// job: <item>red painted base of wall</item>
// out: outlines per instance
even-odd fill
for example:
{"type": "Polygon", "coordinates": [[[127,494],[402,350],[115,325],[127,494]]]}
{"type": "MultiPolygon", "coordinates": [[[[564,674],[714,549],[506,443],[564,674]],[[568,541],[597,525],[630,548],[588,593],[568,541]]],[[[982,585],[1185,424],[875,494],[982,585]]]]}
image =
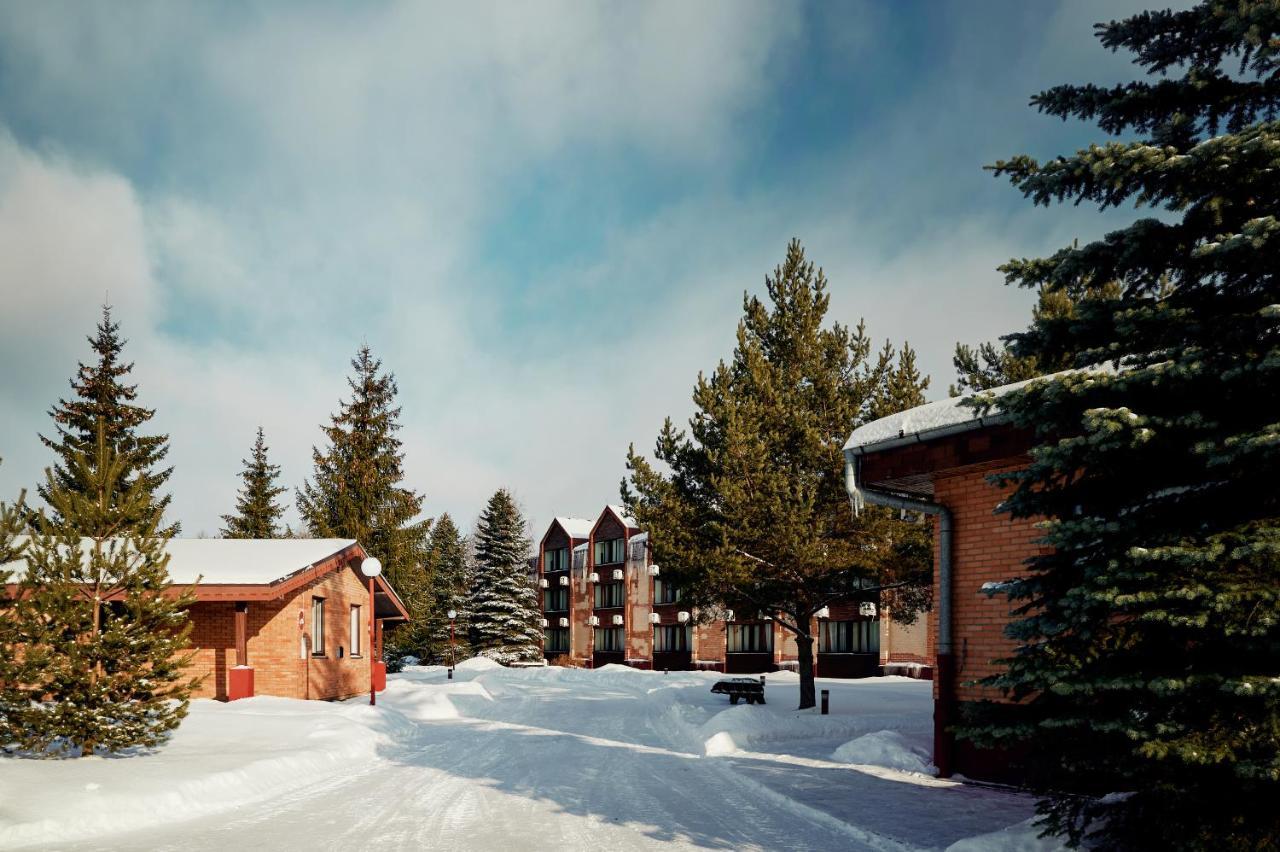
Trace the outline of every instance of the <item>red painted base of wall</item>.
{"type": "Polygon", "coordinates": [[[382,661],[374,661],[372,664],[372,674],[373,688],[377,692],[385,691],[387,679],[386,663],[382,661]]]}
{"type": "Polygon", "coordinates": [[[228,702],[243,698],[249,698],[254,696],[254,669],[250,667],[235,667],[228,670],[228,691],[227,696],[228,702]]]}

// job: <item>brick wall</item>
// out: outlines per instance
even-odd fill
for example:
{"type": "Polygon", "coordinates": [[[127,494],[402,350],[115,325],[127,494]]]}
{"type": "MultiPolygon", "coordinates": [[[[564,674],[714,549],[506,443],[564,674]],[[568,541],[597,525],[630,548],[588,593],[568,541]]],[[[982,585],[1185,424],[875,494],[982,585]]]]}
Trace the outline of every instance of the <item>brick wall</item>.
{"type": "MultiPolygon", "coordinates": [[[[1024,573],[1024,561],[1043,550],[1035,541],[1041,536],[1031,520],[1015,520],[1004,514],[994,514],[995,507],[1013,489],[995,487],[986,478],[996,470],[1013,468],[1007,464],[1002,469],[997,464],[965,469],[953,474],[934,478],[934,498],[953,512],[952,636],[956,665],[956,698],[961,701],[988,699],[1001,700],[999,691],[975,686],[966,686],[966,682],[997,673],[1002,668],[992,661],[1010,654],[1015,644],[1002,633],[1009,620],[1007,601],[1001,596],[989,597],[979,591],[984,582],[1005,580],[1024,573]]],[[[936,605],[930,616],[928,646],[931,659],[936,651],[937,615],[936,605]]],[[[935,565],[937,556],[937,532],[935,523],[935,565]]],[[[938,595],[937,576],[935,571],[935,601],[938,595]]]]}
{"type": "MultiPolygon", "coordinates": [[[[329,573],[294,592],[286,600],[249,602],[248,606],[247,649],[249,665],[254,668],[255,694],[296,698],[339,699],[368,691],[370,651],[367,633],[370,601],[367,587],[353,567],[345,566],[329,573]],[[309,652],[312,625],[312,599],[317,596],[325,599],[324,656],[314,656],[309,652]],[[360,642],[362,655],[351,657],[350,606],[361,605],[360,642]],[[298,630],[298,612],[303,613],[304,629],[298,630]],[[308,643],[305,655],[301,650],[304,639],[308,643]]],[[[191,609],[193,628],[191,640],[195,656],[189,670],[205,678],[195,697],[226,698],[228,669],[236,665],[234,615],[234,602],[200,602],[191,609]]]]}

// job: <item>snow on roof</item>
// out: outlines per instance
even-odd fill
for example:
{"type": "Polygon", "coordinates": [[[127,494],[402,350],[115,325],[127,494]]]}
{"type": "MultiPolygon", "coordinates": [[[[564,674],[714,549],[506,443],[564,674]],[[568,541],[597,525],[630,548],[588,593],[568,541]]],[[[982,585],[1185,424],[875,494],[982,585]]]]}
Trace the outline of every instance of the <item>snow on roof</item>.
{"type": "MultiPolygon", "coordinates": [[[[983,416],[969,403],[977,397],[998,399],[1005,394],[1026,385],[1035,379],[1028,379],[972,394],[932,402],[867,423],[854,429],[844,447],[845,453],[854,455],[970,430],[1005,422],[1008,418],[997,405],[983,416]]],[[[1061,373],[1038,379],[1051,378],[1061,373]]]]}
{"type": "Polygon", "coordinates": [[[573,517],[562,517],[558,516],[554,519],[572,539],[585,539],[589,538],[591,530],[594,524],[593,520],[573,517]]]}
{"type": "Polygon", "coordinates": [[[607,507],[618,516],[627,527],[634,528],[638,528],[638,523],[626,512],[625,508],[619,505],[611,504],[607,507]]]}
{"type": "MultiPolygon", "coordinates": [[[[203,585],[267,585],[283,579],[324,560],[356,543],[354,539],[284,539],[262,540],[238,539],[173,539],[168,542],[165,549],[170,558],[168,569],[171,583],[188,586],[198,581],[203,585]]],[[[4,567],[16,573],[9,582],[17,582],[25,571],[25,561],[20,559],[4,567]]],[[[82,539],[82,549],[87,553],[89,539],[82,539]]]]}

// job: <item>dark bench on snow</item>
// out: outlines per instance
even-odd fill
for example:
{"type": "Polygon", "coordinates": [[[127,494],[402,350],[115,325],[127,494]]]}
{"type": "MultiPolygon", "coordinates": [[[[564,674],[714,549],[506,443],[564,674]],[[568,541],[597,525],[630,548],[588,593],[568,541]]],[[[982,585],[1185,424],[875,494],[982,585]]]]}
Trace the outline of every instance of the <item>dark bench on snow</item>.
{"type": "Polygon", "coordinates": [[[730,703],[736,705],[741,698],[745,698],[748,704],[765,704],[764,685],[759,680],[751,678],[733,678],[717,682],[711,689],[712,693],[729,695],[730,703]]]}

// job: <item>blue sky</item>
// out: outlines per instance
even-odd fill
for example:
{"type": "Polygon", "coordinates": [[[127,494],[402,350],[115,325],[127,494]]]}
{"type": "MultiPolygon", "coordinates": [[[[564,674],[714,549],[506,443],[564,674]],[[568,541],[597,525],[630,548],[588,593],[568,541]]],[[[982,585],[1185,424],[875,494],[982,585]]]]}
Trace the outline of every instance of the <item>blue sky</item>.
{"type": "Polygon", "coordinates": [[[1084,209],[1035,209],[980,167],[1014,152],[1049,157],[1100,138],[1096,130],[1036,115],[1027,97],[1052,83],[1131,78],[1128,61],[1097,46],[1090,26],[1144,3],[1039,2],[635,3],[106,4],[4,3],[0,20],[0,340],[0,495],[33,486],[50,458],[36,438],[80,357],[102,299],[115,303],[155,426],[172,434],[174,510],[187,534],[214,533],[234,500],[237,469],[260,423],[291,487],[302,482],[357,345],[366,340],[400,380],[408,484],[427,495],[428,513],[451,512],[467,527],[495,487],[512,487],[540,532],[552,514],[593,514],[616,498],[628,442],[648,449],[664,415],[688,416],[695,375],[730,353],[743,290],[757,292],[794,235],[832,281],[832,317],[917,349],[938,397],[953,379],[950,354],[955,342],[984,340],[1024,325],[1031,297],[1002,286],[997,264],[1098,235],[1129,211],[1105,217],[1084,209]]]}

